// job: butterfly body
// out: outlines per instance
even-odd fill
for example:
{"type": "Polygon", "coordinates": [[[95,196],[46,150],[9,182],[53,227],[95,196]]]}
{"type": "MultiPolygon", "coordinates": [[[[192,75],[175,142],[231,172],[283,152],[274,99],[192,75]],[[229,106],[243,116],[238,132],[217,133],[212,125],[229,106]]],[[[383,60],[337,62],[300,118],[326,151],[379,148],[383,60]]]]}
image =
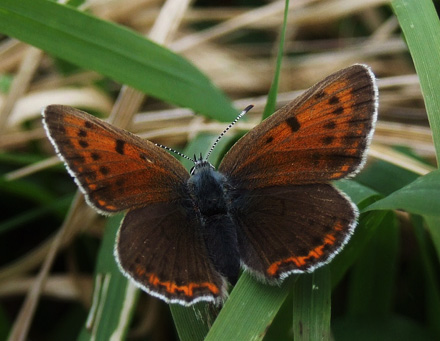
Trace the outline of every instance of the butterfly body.
{"type": "Polygon", "coordinates": [[[218,172],[208,162],[202,162],[194,167],[193,173],[188,181],[188,189],[192,204],[200,222],[200,231],[203,237],[209,258],[218,272],[223,276],[226,277],[231,284],[235,284],[238,278],[240,267],[240,258],[238,245],[236,224],[233,217],[232,196],[232,189],[229,185],[225,176],[218,172]]]}
{"type": "Polygon", "coordinates": [[[310,272],[330,262],[348,241],[356,225],[358,210],[348,197],[333,186],[331,181],[353,176],[364,166],[377,115],[377,88],[375,78],[368,66],[357,64],[332,74],[315,85],[243,136],[225,155],[217,171],[205,159],[195,160],[194,170],[189,174],[182,164],[162,148],[76,109],[58,105],[49,106],[43,112],[43,122],[49,138],[91,206],[105,214],[127,211],[118,233],[115,250],[115,257],[122,272],[143,290],[170,303],[190,305],[200,301],[220,303],[227,297],[227,281],[234,284],[238,277],[240,266],[266,283],[278,283],[291,274],[310,272]]]}

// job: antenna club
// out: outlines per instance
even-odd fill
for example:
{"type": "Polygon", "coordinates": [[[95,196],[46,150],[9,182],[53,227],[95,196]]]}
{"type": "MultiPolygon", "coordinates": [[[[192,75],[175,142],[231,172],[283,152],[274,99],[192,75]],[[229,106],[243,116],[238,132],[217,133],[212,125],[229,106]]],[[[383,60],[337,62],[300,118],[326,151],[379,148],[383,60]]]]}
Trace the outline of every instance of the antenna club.
{"type": "Polygon", "coordinates": [[[243,116],[250,110],[254,107],[253,105],[249,105],[242,111],[240,113],[235,119],[234,121],[230,123],[228,127],[222,132],[213,144],[208,152],[205,160],[207,161],[209,157],[213,150],[220,140],[231,127],[243,116]]]}
{"type": "MultiPolygon", "coordinates": [[[[156,143],[156,147],[157,146],[164,149],[174,153],[188,160],[193,162],[196,166],[205,163],[209,164],[208,159],[213,150],[217,144],[227,131],[243,116],[255,106],[253,105],[248,105],[244,110],[240,112],[240,114],[236,117],[234,121],[230,123],[228,127],[222,132],[213,144],[210,149],[205,159],[203,158],[202,153],[200,153],[200,157],[198,160],[196,155],[195,153],[193,159],[187,156],[180,152],[166,146],[156,143]]],[[[212,165],[210,167],[214,168],[212,165]]]]}

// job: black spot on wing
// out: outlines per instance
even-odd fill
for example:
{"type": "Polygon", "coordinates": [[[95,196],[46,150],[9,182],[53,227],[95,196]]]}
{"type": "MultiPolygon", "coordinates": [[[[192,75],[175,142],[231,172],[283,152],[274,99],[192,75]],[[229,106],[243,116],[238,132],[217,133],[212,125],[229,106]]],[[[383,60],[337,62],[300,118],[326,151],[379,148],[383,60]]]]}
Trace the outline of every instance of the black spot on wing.
{"type": "Polygon", "coordinates": [[[102,166],[99,169],[100,173],[105,176],[106,175],[108,175],[110,171],[108,167],[102,166]]]}
{"type": "Polygon", "coordinates": [[[338,115],[342,114],[344,111],[343,107],[340,107],[336,108],[334,111],[333,109],[333,114],[338,115]]]}
{"type": "Polygon", "coordinates": [[[285,120],[287,124],[290,128],[292,132],[295,132],[299,130],[301,126],[297,119],[295,117],[291,117],[285,120]]]}
{"type": "Polygon", "coordinates": [[[324,126],[325,129],[332,130],[336,128],[336,123],[333,121],[329,121],[331,122],[326,123],[324,126]]]}
{"type": "Polygon", "coordinates": [[[332,136],[327,136],[323,138],[322,137],[322,141],[324,145],[329,145],[333,142],[335,138],[332,136]]]}
{"type": "Polygon", "coordinates": [[[124,149],[126,142],[122,140],[118,139],[116,141],[115,151],[120,154],[123,155],[124,155],[125,152],[124,149]]]}
{"type": "Polygon", "coordinates": [[[79,142],[78,142],[81,147],[83,148],[87,148],[89,145],[89,143],[87,141],[83,140],[79,140],[79,142]]]}
{"type": "Polygon", "coordinates": [[[91,156],[94,161],[96,161],[100,160],[101,156],[97,153],[93,152],[92,154],[91,152],[91,156]]]}
{"type": "Polygon", "coordinates": [[[339,103],[340,101],[338,97],[337,96],[333,96],[329,99],[328,103],[331,105],[335,105],[339,103]]]}
{"type": "Polygon", "coordinates": [[[82,155],[78,154],[72,154],[69,156],[65,158],[69,160],[70,161],[74,161],[76,165],[77,164],[81,164],[85,163],[85,159],[82,155]]]}

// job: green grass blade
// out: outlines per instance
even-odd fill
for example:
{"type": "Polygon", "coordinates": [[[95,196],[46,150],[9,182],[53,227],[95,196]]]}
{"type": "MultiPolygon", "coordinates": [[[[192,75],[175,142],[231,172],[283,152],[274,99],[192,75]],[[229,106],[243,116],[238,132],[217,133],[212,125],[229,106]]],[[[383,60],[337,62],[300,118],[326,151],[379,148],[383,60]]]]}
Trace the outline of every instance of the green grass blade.
{"type": "Polygon", "coordinates": [[[331,289],[330,270],[328,266],[324,266],[313,273],[300,276],[294,286],[293,309],[293,328],[294,340],[331,340],[330,326],[331,310],[331,289]]]}
{"type": "Polygon", "coordinates": [[[394,288],[398,269],[397,262],[399,250],[399,229],[396,217],[393,212],[387,212],[387,214],[374,234],[366,247],[353,267],[350,274],[350,283],[348,286],[348,314],[358,316],[374,316],[379,319],[383,319],[388,317],[392,310],[392,305],[394,301],[394,288]]]}
{"type": "Polygon", "coordinates": [[[370,198],[378,195],[378,193],[372,189],[359,183],[355,181],[349,180],[340,180],[334,183],[335,186],[349,196],[353,202],[358,203],[362,202],[370,198]]]}
{"type": "Polygon", "coordinates": [[[426,216],[425,218],[424,216],[427,226],[427,227],[431,235],[432,241],[436,250],[438,259],[440,262],[440,217],[438,217],[426,216]]]}
{"type": "Polygon", "coordinates": [[[68,6],[45,0],[0,0],[0,32],[9,35],[39,48],[81,67],[93,70],[168,102],[184,107],[188,107],[207,116],[221,120],[232,121],[237,113],[223,93],[216,88],[208,78],[186,59],[126,28],[97,18],[68,6]]]}
{"type": "Polygon", "coordinates": [[[364,211],[398,209],[402,209],[412,213],[429,216],[440,216],[440,170],[437,170],[419,178],[410,184],[391,194],[385,198],[376,202],[364,209],[364,211]]]}
{"type": "MultiPolygon", "coordinates": [[[[414,230],[416,238],[418,242],[422,261],[423,273],[425,277],[424,288],[420,288],[420,290],[424,290],[427,304],[425,313],[430,324],[431,330],[433,330],[437,336],[440,336],[440,324],[437,322],[440,315],[440,287],[438,279],[438,265],[430,255],[429,252],[429,244],[423,221],[422,217],[414,216],[412,220],[414,224],[414,230]]],[[[440,226],[436,226],[438,230],[440,226]]]]}
{"type": "Polygon", "coordinates": [[[95,275],[95,283],[94,296],[92,301],[93,305],[89,313],[88,323],[89,327],[84,327],[79,336],[78,340],[123,340],[129,328],[133,311],[137,300],[138,291],[129,280],[122,275],[116,263],[113,253],[116,238],[116,234],[122,219],[122,214],[109,218],[99,254],[95,275]]]}
{"type": "Polygon", "coordinates": [[[170,308],[180,341],[203,341],[205,338],[215,318],[209,303],[201,302],[190,307],[186,307],[171,303],[170,308]]]}
{"type": "Polygon", "coordinates": [[[430,125],[433,132],[433,138],[436,151],[437,161],[440,160],[440,76],[439,68],[440,52],[440,24],[438,16],[432,0],[419,0],[415,1],[403,0],[392,0],[392,6],[399,21],[400,26],[405,36],[408,47],[412,56],[417,73],[419,77],[430,125]]]}
{"type": "Polygon", "coordinates": [[[364,251],[375,232],[380,226],[383,220],[388,212],[384,211],[380,211],[376,212],[368,212],[360,216],[359,221],[354,234],[349,242],[330,264],[332,276],[332,286],[335,287],[341,280],[348,270],[364,251]]]}
{"type": "Polygon", "coordinates": [[[276,101],[278,92],[280,75],[282,62],[284,54],[284,46],[288,15],[289,0],[285,0],[284,16],[283,25],[281,31],[279,42],[277,58],[275,71],[274,76],[270,90],[268,96],[265,108],[263,114],[263,119],[268,117],[275,111],[276,105],[276,101]]]}
{"type": "Polygon", "coordinates": [[[284,281],[280,287],[276,287],[261,283],[245,272],[240,278],[209,332],[205,340],[207,341],[218,340],[261,340],[272,322],[291,289],[294,280],[292,277],[284,281]]]}

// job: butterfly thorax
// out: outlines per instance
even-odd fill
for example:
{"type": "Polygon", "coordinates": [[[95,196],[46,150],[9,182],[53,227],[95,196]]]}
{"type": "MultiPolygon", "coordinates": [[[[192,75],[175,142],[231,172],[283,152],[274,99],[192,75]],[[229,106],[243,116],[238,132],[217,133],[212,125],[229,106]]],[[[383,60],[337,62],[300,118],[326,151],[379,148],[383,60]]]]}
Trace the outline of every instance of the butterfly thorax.
{"type": "Polygon", "coordinates": [[[212,168],[211,164],[207,163],[196,166],[188,182],[188,189],[195,209],[200,221],[201,232],[210,258],[218,272],[227,277],[230,283],[235,284],[238,277],[240,266],[240,260],[238,248],[237,233],[234,221],[230,213],[230,199],[227,181],[226,177],[212,168]]]}

